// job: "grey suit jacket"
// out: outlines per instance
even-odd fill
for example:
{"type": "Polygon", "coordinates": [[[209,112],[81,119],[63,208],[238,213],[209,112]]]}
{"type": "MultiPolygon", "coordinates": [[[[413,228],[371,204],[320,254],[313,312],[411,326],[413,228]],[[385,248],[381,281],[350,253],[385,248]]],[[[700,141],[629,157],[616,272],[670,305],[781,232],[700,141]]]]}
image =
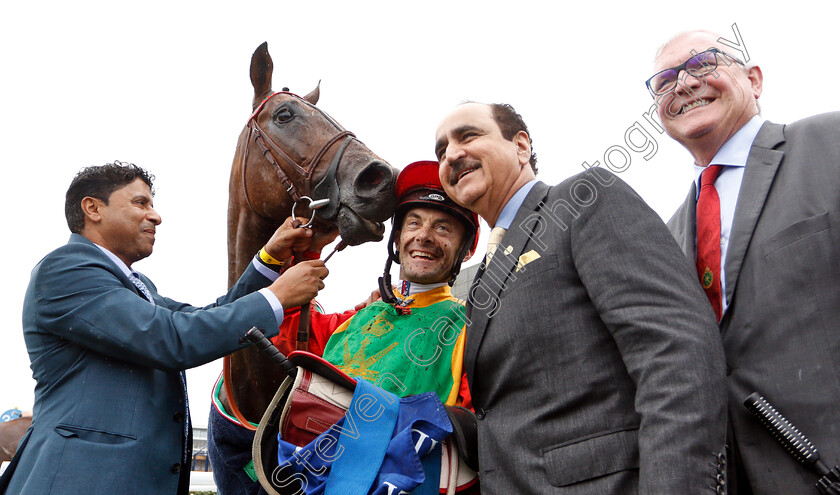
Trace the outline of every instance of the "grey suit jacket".
{"type": "MultiPolygon", "coordinates": [[[[783,126],[767,122],[761,128],[751,148],[737,202],[726,262],[726,296],[729,306],[719,325],[726,353],[730,412],[734,436],[743,467],[756,494],[814,493],[813,484],[818,477],[802,467],[777,446],[742,404],[754,390],[764,395],[819,448],[824,462],[831,467],[840,463],[840,113],[828,113],[783,126]]],[[[690,260],[695,261],[696,216],[695,188],[693,184],[689,196],[667,224],[690,260]]]]}
{"type": "Polygon", "coordinates": [[[725,381],[722,348],[712,312],[695,280],[690,267],[660,218],[620,178],[599,169],[600,183],[581,174],[553,187],[538,182],[530,192],[491,261],[480,269],[470,290],[465,366],[477,415],[482,494],[676,494],[715,493],[725,439],[725,381]]]}

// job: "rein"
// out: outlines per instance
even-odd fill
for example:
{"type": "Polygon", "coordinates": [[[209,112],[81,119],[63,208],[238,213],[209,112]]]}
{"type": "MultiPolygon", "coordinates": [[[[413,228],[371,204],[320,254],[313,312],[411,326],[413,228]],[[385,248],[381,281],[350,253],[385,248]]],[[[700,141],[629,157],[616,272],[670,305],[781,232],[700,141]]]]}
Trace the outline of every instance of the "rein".
{"type": "Polygon", "coordinates": [[[230,355],[228,355],[223,358],[223,384],[230,411],[245,429],[252,431],[256,431],[257,428],[248,421],[241,412],[234,397],[231,374],[230,355]]]}
{"type": "MultiPolygon", "coordinates": [[[[339,164],[349,144],[356,138],[354,133],[343,128],[324,111],[294,93],[283,91],[273,93],[264,99],[254,111],[248,121],[249,135],[243,152],[242,165],[242,187],[245,201],[251,211],[259,217],[270,222],[276,221],[257,211],[251,203],[246,182],[246,172],[248,153],[252,141],[256,144],[264,158],[274,167],[275,172],[296,205],[304,200],[308,200],[308,208],[313,209],[313,220],[316,211],[319,216],[326,220],[333,220],[339,211],[339,188],[336,176],[339,164]],[[264,130],[257,121],[257,117],[269,100],[280,94],[290,95],[317,111],[339,131],[329,139],[312,158],[303,164],[299,164],[286,153],[264,130]],[[325,175],[313,190],[311,186],[312,175],[315,168],[329,149],[343,140],[325,175]],[[319,200],[310,197],[311,191],[330,202],[315,211],[312,203],[319,200]],[[301,194],[290,176],[299,178],[304,194],[301,194]],[[279,163],[277,157],[281,157],[281,162],[287,165],[288,171],[279,163]]],[[[257,429],[244,416],[237,406],[233,391],[230,356],[223,358],[223,382],[231,412],[244,428],[253,431],[257,429]]],[[[310,302],[300,307],[301,311],[296,346],[298,350],[308,350],[310,314],[310,302]]]]}

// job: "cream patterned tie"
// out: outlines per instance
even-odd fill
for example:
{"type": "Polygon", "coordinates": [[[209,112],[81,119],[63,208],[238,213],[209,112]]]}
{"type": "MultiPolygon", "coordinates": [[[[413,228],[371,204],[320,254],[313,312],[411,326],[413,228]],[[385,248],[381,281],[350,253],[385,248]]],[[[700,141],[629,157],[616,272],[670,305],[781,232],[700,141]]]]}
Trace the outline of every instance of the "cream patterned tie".
{"type": "Polygon", "coordinates": [[[502,227],[494,227],[491,232],[489,238],[487,248],[487,261],[489,262],[507,230],[502,227]]]}

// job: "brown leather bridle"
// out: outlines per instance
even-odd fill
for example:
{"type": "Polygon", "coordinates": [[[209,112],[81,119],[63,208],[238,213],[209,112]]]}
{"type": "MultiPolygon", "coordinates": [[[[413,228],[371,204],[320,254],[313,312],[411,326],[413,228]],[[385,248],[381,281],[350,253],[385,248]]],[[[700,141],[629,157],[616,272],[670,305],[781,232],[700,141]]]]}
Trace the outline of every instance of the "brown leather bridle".
{"type": "MultiPolygon", "coordinates": [[[[311,225],[316,215],[325,220],[333,220],[339,211],[339,188],[336,176],[338,166],[349,144],[356,138],[354,134],[341,126],[324,111],[297,95],[286,91],[273,93],[264,99],[252,114],[247,123],[249,133],[242,159],[242,188],[246,203],[252,212],[266,221],[277,222],[254,208],[248,195],[246,180],[247,159],[251,141],[255,143],[264,157],[274,168],[275,172],[294,202],[293,213],[297,204],[307,200],[306,207],[312,210],[310,221],[305,226],[311,225]],[[279,94],[290,95],[317,111],[339,131],[329,139],[312,158],[303,164],[299,164],[277,145],[258,123],[257,118],[267,102],[279,94]],[[341,140],[343,140],[325,175],[313,190],[311,186],[312,175],[316,167],[328,150],[341,140]],[[298,178],[304,194],[300,193],[290,176],[298,178]],[[311,195],[324,196],[314,200],[311,195]],[[325,205],[321,200],[329,200],[325,205]],[[282,167],[281,163],[285,164],[287,168],[282,167]],[[319,207],[314,206],[317,200],[319,207]]],[[[233,392],[230,359],[229,355],[223,359],[223,379],[225,391],[231,411],[245,429],[255,431],[256,429],[243,415],[237,405],[233,392]]],[[[300,316],[296,347],[300,350],[308,350],[310,311],[310,303],[300,306],[300,316]]]]}
{"type": "Polygon", "coordinates": [[[354,133],[345,129],[325,112],[296,94],[285,91],[273,93],[264,99],[252,114],[248,122],[249,134],[243,154],[242,181],[245,200],[250,210],[264,219],[272,220],[256,210],[250,201],[246,181],[247,156],[251,140],[255,143],[264,157],[272,165],[278,177],[296,204],[305,200],[311,204],[313,200],[327,199],[331,201],[318,211],[318,216],[326,220],[332,220],[339,210],[339,189],[336,177],[338,166],[349,144],[356,138],[354,133]],[[331,137],[310,160],[300,165],[276,144],[259,124],[257,118],[267,102],[276,96],[282,94],[292,96],[307,106],[317,111],[339,131],[331,137]],[[340,140],[344,140],[334,157],[324,177],[314,188],[314,195],[324,195],[324,198],[310,198],[313,191],[311,185],[312,175],[317,165],[329,149],[340,140]],[[304,194],[300,193],[290,175],[299,178],[304,194]],[[288,170],[279,163],[277,157],[287,166],[288,170]]]}

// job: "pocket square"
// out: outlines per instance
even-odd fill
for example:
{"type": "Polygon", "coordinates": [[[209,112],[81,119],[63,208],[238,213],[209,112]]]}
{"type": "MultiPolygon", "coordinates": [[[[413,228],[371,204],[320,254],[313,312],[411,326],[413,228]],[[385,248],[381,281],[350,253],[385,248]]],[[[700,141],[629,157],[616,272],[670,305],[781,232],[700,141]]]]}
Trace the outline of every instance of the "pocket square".
{"type": "Polygon", "coordinates": [[[520,256],[517,263],[516,270],[517,272],[524,268],[527,264],[532,262],[540,258],[540,254],[534,250],[530,250],[530,251],[520,256]]]}

